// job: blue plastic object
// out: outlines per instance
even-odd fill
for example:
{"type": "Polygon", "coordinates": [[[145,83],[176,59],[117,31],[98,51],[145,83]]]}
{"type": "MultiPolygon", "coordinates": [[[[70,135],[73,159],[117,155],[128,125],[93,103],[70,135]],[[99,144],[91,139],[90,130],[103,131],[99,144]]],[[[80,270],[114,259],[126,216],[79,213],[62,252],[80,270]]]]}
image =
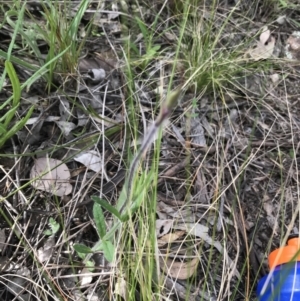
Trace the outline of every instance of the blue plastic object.
{"type": "Polygon", "coordinates": [[[288,241],[287,246],[278,249],[270,253],[269,258],[270,273],[259,280],[256,292],[259,301],[300,301],[300,239],[297,234],[297,237],[293,236],[288,241]]]}
{"type": "Polygon", "coordinates": [[[257,295],[259,301],[300,301],[300,262],[294,262],[292,263],[283,264],[278,266],[267,275],[262,278],[259,282],[257,288],[257,295]]]}

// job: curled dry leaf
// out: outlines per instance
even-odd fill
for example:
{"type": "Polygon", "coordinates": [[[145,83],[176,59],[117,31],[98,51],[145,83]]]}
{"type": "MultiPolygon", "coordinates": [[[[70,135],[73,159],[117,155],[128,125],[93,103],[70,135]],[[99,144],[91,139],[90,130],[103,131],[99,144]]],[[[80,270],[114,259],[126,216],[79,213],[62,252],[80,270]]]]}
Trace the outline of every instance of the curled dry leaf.
{"type": "Polygon", "coordinates": [[[72,186],[69,182],[70,178],[70,172],[67,166],[61,161],[56,159],[48,158],[38,158],[35,162],[31,170],[30,175],[30,179],[32,180],[31,184],[35,189],[46,191],[58,196],[62,196],[70,194],[72,191],[72,186]]]}
{"type": "Polygon", "coordinates": [[[192,276],[195,272],[197,268],[199,262],[199,258],[197,257],[192,260],[187,262],[176,262],[170,259],[162,260],[164,259],[160,258],[160,265],[163,271],[168,275],[176,279],[180,279],[182,280],[187,279],[192,276]]]}
{"type": "Polygon", "coordinates": [[[100,69],[93,68],[88,71],[87,75],[90,80],[95,83],[99,83],[106,77],[106,73],[104,69],[98,68],[100,69]]]}
{"type": "Polygon", "coordinates": [[[175,231],[174,233],[170,233],[163,236],[159,239],[158,240],[158,246],[161,247],[165,245],[165,244],[169,244],[174,242],[176,241],[186,233],[185,231],[175,231]]]}
{"type": "Polygon", "coordinates": [[[257,43],[256,47],[252,49],[249,49],[246,53],[246,55],[248,55],[255,61],[261,60],[262,59],[266,59],[271,57],[273,53],[275,45],[275,38],[271,36],[271,33],[266,26],[260,36],[260,40],[257,43]]]}
{"type": "Polygon", "coordinates": [[[269,39],[271,34],[270,29],[269,31],[267,27],[264,27],[262,33],[260,35],[260,41],[262,44],[266,44],[267,43],[269,39]]]}
{"type": "Polygon", "coordinates": [[[161,220],[159,219],[157,220],[156,221],[156,233],[157,237],[160,237],[168,233],[173,226],[174,220],[169,219],[165,220],[161,220]]]}

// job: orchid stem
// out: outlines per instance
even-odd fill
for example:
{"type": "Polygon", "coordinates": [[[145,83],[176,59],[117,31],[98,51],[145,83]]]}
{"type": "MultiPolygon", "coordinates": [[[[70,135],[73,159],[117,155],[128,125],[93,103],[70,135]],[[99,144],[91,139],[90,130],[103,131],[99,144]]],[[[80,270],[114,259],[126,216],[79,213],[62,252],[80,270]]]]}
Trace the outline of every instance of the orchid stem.
{"type": "Polygon", "coordinates": [[[127,209],[130,202],[134,178],[137,168],[141,158],[147,151],[150,146],[153,142],[157,133],[158,133],[160,129],[163,125],[164,121],[167,120],[171,113],[174,106],[176,106],[182,89],[178,89],[170,93],[169,97],[162,103],[161,107],[160,112],[154,123],[150,126],[143,140],[141,147],[135,156],[131,164],[129,171],[127,185],[125,181],[125,184],[127,187],[126,191],[127,195],[126,200],[120,210],[121,215],[126,207],[127,209]]]}

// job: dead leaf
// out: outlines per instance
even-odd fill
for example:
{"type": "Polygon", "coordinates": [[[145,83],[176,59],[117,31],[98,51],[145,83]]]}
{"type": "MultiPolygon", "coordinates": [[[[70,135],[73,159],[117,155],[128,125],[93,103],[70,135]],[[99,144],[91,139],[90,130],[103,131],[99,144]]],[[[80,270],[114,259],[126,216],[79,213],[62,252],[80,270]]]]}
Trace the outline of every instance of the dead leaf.
{"type": "Polygon", "coordinates": [[[199,262],[199,258],[197,257],[192,260],[187,262],[176,262],[170,259],[163,260],[165,259],[160,258],[160,265],[163,271],[168,275],[173,278],[182,280],[187,279],[192,276],[195,272],[197,268],[199,262]]]}
{"type": "Polygon", "coordinates": [[[168,40],[172,42],[176,40],[177,39],[176,35],[168,31],[167,30],[164,34],[167,39],[168,40]]]}
{"type": "Polygon", "coordinates": [[[85,301],[86,299],[87,298],[83,297],[83,294],[81,290],[76,288],[72,290],[72,295],[73,295],[71,300],[76,301],[85,301]]]}
{"type": "Polygon", "coordinates": [[[185,145],[185,140],[180,131],[180,129],[173,124],[171,124],[172,129],[176,138],[177,138],[177,142],[178,141],[183,145],[185,145]]]}
{"type": "Polygon", "coordinates": [[[264,27],[262,33],[260,35],[260,42],[263,44],[267,43],[267,42],[269,39],[271,34],[270,30],[267,29],[267,27],[264,27]]]}
{"type": "Polygon", "coordinates": [[[159,239],[158,240],[158,246],[161,247],[168,243],[169,244],[175,241],[176,241],[185,234],[185,231],[175,231],[174,233],[170,233],[163,236],[159,239]]]}
{"type": "Polygon", "coordinates": [[[206,117],[204,116],[202,116],[202,124],[204,128],[205,129],[207,134],[212,138],[215,138],[215,131],[211,125],[208,121],[206,117]]]}
{"type": "Polygon", "coordinates": [[[186,223],[182,224],[178,223],[174,223],[172,228],[176,229],[185,230],[189,235],[193,235],[202,239],[207,243],[215,247],[219,252],[225,256],[225,261],[228,267],[232,268],[234,267],[234,275],[235,275],[239,278],[241,277],[237,269],[235,268],[233,262],[226,252],[224,252],[224,249],[220,242],[210,237],[208,233],[209,229],[205,226],[198,223],[186,223]]]}
{"type": "Polygon", "coordinates": [[[60,100],[59,106],[60,118],[59,120],[62,121],[66,121],[71,120],[69,119],[73,117],[73,112],[72,114],[70,107],[70,102],[68,100],[61,97],[60,100]]]}
{"type": "Polygon", "coordinates": [[[72,130],[76,128],[76,125],[74,123],[65,121],[55,121],[55,122],[62,132],[65,137],[67,137],[69,135],[72,130]]]}
{"type": "Polygon", "coordinates": [[[208,144],[206,144],[206,139],[204,134],[204,130],[202,126],[201,121],[199,117],[193,117],[195,118],[191,118],[191,141],[194,145],[198,145],[199,146],[204,147],[208,144]]]}
{"type": "Polygon", "coordinates": [[[109,14],[108,12],[108,20],[112,20],[116,18],[120,15],[120,12],[118,10],[118,5],[114,3],[112,3],[112,10],[109,14]]]}
{"type": "Polygon", "coordinates": [[[67,166],[62,161],[55,159],[49,158],[43,157],[45,158],[39,158],[35,161],[30,173],[30,179],[32,180],[31,185],[35,188],[39,190],[46,191],[58,196],[69,195],[72,191],[72,186],[69,182],[70,178],[70,172],[67,166]]]}
{"type": "Polygon", "coordinates": [[[273,84],[279,83],[278,82],[280,79],[280,75],[277,73],[273,73],[275,74],[270,75],[271,80],[273,84]]]}
{"type": "Polygon", "coordinates": [[[179,223],[174,223],[174,229],[176,229],[185,230],[188,234],[196,236],[201,238],[207,242],[210,243],[211,239],[208,234],[209,229],[208,227],[198,223],[183,223],[185,224],[179,223]]]}
{"type": "Polygon", "coordinates": [[[80,285],[83,286],[87,285],[91,283],[93,279],[93,276],[89,268],[88,267],[84,267],[80,274],[82,275],[79,276],[80,280],[80,285]]]}
{"type": "Polygon", "coordinates": [[[175,220],[162,220],[158,219],[157,221],[156,219],[156,234],[158,238],[161,237],[169,232],[173,225],[174,221],[175,220]]]}
{"type": "Polygon", "coordinates": [[[79,71],[82,73],[87,72],[92,69],[104,69],[104,71],[108,73],[118,68],[118,61],[115,57],[111,52],[106,52],[108,53],[97,54],[93,57],[86,57],[80,60],[79,65],[79,71]]]}
{"type": "Polygon", "coordinates": [[[102,162],[101,158],[96,151],[92,151],[92,150],[87,152],[81,153],[75,156],[74,159],[75,161],[79,162],[84,165],[89,169],[94,171],[97,173],[98,173],[102,170],[102,166],[101,162],[102,162]]]}
{"type": "Polygon", "coordinates": [[[208,193],[205,175],[204,175],[202,170],[200,168],[197,173],[196,179],[194,184],[195,194],[194,199],[195,197],[195,202],[199,203],[200,204],[206,204],[208,203],[210,198],[209,199],[208,193]]]}
{"type": "Polygon", "coordinates": [[[176,212],[174,208],[168,204],[162,201],[159,201],[157,205],[157,210],[156,210],[158,217],[159,220],[166,220],[176,212]]]}
{"type": "Polygon", "coordinates": [[[269,202],[264,202],[263,206],[265,211],[266,212],[268,216],[274,216],[272,215],[273,209],[273,207],[271,203],[269,202]]]}
{"type": "Polygon", "coordinates": [[[77,125],[78,127],[82,127],[86,125],[89,120],[89,119],[85,113],[83,112],[82,112],[78,107],[76,111],[77,113],[77,118],[78,122],[77,125]]]}
{"type": "Polygon", "coordinates": [[[283,25],[286,21],[286,15],[283,15],[279,16],[276,20],[277,23],[281,25],[283,25]]]}
{"type": "Polygon", "coordinates": [[[87,298],[84,300],[95,301],[99,301],[104,300],[99,296],[98,296],[97,292],[92,292],[89,294],[87,294],[87,298]]]}
{"type": "MultiPolygon", "coordinates": [[[[156,232],[158,238],[163,236],[169,233],[171,229],[180,230],[189,235],[193,235],[200,238],[204,241],[210,245],[215,247],[220,253],[224,255],[225,263],[230,269],[234,269],[233,272],[239,279],[240,275],[233,262],[226,252],[225,252],[223,247],[220,242],[210,237],[208,233],[209,228],[201,224],[197,223],[188,222],[182,223],[178,223],[173,220],[156,220],[156,232]]],[[[174,239],[171,233],[169,237],[167,238],[174,239]]],[[[160,240],[162,244],[162,239],[160,239],[160,240]]],[[[175,234],[176,235],[179,233],[175,234]]]]}
{"type": "Polygon", "coordinates": [[[271,57],[273,53],[275,45],[275,38],[271,36],[271,33],[266,26],[260,36],[260,40],[257,43],[256,47],[252,49],[250,49],[246,52],[246,56],[247,54],[255,61],[257,61],[263,59],[267,59],[271,57]]]}
{"type": "Polygon", "coordinates": [[[37,250],[37,256],[40,262],[44,262],[49,260],[52,255],[54,244],[55,246],[55,241],[54,236],[50,236],[46,241],[43,247],[37,250]]]}
{"type": "Polygon", "coordinates": [[[104,69],[98,68],[92,68],[94,69],[90,69],[87,73],[87,78],[91,80],[94,83],[100,83],[106,77],[106,73],[104,69]]]}

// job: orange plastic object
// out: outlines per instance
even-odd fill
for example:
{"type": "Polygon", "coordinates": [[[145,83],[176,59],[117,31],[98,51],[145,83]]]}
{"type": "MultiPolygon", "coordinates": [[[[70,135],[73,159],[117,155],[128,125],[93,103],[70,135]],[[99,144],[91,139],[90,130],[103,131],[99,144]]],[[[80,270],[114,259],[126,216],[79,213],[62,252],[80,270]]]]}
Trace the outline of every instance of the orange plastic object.
{"type": "Polygon", "coordinates": [[[269,265],[270,269],[274,268],[279,265],[293,261],[300,261],[300,240],[299,236],[294,238],[290,238],[287,243],[287,246],[282,247],[277,249],[270,253],[269,258],[268,256],[269,261],[269,265]]]}

